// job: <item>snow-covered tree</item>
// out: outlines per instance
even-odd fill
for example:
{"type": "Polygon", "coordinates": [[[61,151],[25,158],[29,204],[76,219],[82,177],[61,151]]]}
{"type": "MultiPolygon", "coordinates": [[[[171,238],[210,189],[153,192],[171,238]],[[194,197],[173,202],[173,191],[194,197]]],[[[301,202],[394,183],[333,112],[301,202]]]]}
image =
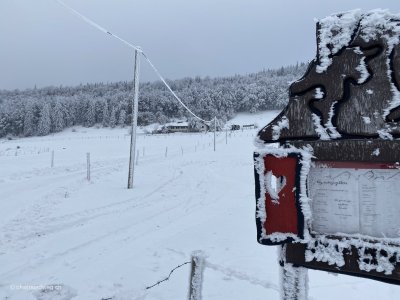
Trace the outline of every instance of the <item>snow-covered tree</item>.
{"type": "Polygon", "coordinates": [[[35,111],[34,110],[34,106],[32,102],[33,101],[28,100],[25,104],[24,120],[24,124],[23,135],[26,136],[31,136],[35,134],[36,132],[35,116],[34,115],[35,111]]]}
{"type": "Polygon", "coordinates": [[[118,120],[118,125],[122,127],[125,125],[126,117],[126,113],[124,109],[121,109],[118,120]]]}
{"type": "Polygon", "coordinates": [[[112,107],[110,115],[109,124],[109,126],[113,128],[117,125],[116,112],[116,108],[114,107],[112,107]]]}
{"type": "Polygon", "coordinates": [[[63,107],[60,101],[57,101],[53,109],[52,116],[54,132],[58,132],[62,131],[65,127],[65,118],[63,112],[63,107]]]}
{"type": "Polygon", "coordinates": [[[49,103],[45,103],[42,107],[41,112],[40,110],[40,115],[38,127],[38,134],[41,135],[46,135],[50,133],[51,127],[50,109],[50,105],[49,103]]]}
{"type": "Polygon", "coordinates": [[[102,120],[102,124],[104,127],[108,127],[109,126],[110,116],[108,105],[107,101],[105,101],[103,107],[102,120]]]}
{"type": "MultiPolygon", "coordinates": [[[[0,137],[8,135],[42,135],[75,125],[92,126],[97,123],[101,123],[105,127],[131,123],[132,109],[130,105],[132,98],[132,82],[117,82],[108,84],[100,83],[80,85],[75,87],[51,87],[10,91],[0,90],[0,137]],[[48,110],[51,117],[46,118],[48,110]],[[32,102],[32,107],[27,103],[32,102]],[[49,118],[51,125],[49,129],[49,118]]],[[[288,89],[289,83],[301,77],[305,72],[306,64],[302,63],[273,70],[264,70],[258,73],[220,78],[199,77],[168,81],[174,90],[194,113],[205,119],[211,119],[216,115],[221,119],[228,119],[239,111],[253,112],[272,109],[282,109],[288,101],[288,89]]],[[[190,116],[165,87],[161,81],[151,83],[141,83],[140,87],[138,121],[138,125],[146,125],[153,122],[166,123],[172,118],[184,118],[190,116]]]]}
{"type": "Polygon", "coordinates": [[[89,127],[91,127],[95,125],[96,121],[96,102],[92,101],[91,100],[88,104],[88,108],[87,109],[85,125],[89,127]]]}

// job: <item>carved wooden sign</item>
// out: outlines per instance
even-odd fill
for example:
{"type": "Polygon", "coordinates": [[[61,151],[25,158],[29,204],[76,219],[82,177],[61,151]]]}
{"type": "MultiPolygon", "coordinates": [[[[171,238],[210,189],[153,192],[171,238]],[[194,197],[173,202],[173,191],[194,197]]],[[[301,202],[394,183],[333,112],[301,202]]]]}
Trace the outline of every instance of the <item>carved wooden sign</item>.
{"type": "Polygon", "coordinates": [[[362,14],[359,10],[328,16],[317,23],[317,56],[310,64],[304,77],[290,85],[288,105],[274,120],[259,131],[257,141],[258,149],[255,153],[255,174],[257,207],[256,218],[259,243],[269,245],[282,244],[282,265],[293,265],[372,278],[396,284],[400,284],[400,163],[400,71],[400,15],[395,15],[383,10],[377,10],[362,14]]]}

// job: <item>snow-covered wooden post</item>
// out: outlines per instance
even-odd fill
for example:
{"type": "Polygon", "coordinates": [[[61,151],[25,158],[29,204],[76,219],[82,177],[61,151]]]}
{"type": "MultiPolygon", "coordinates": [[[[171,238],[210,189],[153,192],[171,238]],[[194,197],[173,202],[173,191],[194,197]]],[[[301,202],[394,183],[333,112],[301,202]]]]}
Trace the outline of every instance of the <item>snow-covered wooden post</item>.
{"type": "Polygon", "coordinates": [[[318,57],[311,62],[306,74],[299,80],[292,83],[289,89],[289,103],[281,114],[259,131],[257,138],[258,149],[254,153],[255,168],[257,237],[259,243],[266,245],[281,245],[280,261],[281,265],[282,299],[307,299],[307,268],[363,277],[400,285],[400,219],[398,215],[400,208],[399,194],[400,162],[400,41],[398,37],[400,30],[400,15],[393,15],[386,11],[374,10],[364,15],[357,11],[346,12],[320,20],[317,24],[318,57]]]}
{"type": "Polygon", "coordinates": [[[54,166],[54,150],[52,150],[51,155],[51,168],[55,167],[54,166]]]}
{"type": "MultiPolygon", "coordinates": [[[[281,299],[286,300],[308,300],[308,272],[306,268],[295,266],[293,264],[281,262],[282,264],[280,270],[281,274],[280,275],[281,284],[280,291],[281,295],[281,299]]],[[[281,251],[285,251],[284,246],[281,249],[281,251]]]]}
{"type": "Polygon", "coordinates": [[[205,256],[203,252],[201,251],[196,251],[192,253],[191,264],[191,270],[189,290],[189,300],[201,300],[203,278],[203,274],[205,265],[205,256]]]}
{"type": "Polygon", "coordinates": [[[90,153],[88,152],[86,156],[87,160],[87,180],[90,181],[91,179],[91,170],[90,157],[90,153]]]}
{"type": "Polygon", "coordinates": [[[139,58],[140,52],[135,48],[134,71],[133,88],[134,94],[134,98],[132,104],[132,113],[131,132],[130,155],[129,163],[128,184],[128,189],[133,189],[134,171],[135,156],[136,144],[136,132],[137,126],[138,104],[139,82],[139,58]]]}
{"type": "Polygon", "coordinates": [[[217,131],[216,124],[217,126],[216,120],[217,120],[215,116],[214,118],[214,153],[216,150],[216,129],[217,131]]]}

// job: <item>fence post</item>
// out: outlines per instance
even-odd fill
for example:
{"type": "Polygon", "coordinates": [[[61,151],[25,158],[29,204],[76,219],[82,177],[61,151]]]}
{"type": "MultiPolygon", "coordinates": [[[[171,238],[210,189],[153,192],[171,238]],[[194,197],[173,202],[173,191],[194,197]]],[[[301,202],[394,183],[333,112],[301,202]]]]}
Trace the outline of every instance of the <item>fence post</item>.
{"type": "Polygon", "coordinates": [[[213,142],[214,146],[214,153],[216,150],[216,127],[217,125],[216,120],[217,120],[215,115],[214,120],[214,144],[213,142]]]}
{"type": "Polygon", "coordinates": [[[281,284],[281,299],[286,300],[308,300],[308,278],[307,269],[302,267],[294,267],[293,264],[285,263],[283,267],[281,267],[281,277],[282,275],[281,284]]]}
{"type": "Polygon", "coordinates": [[[203,252],[201,251],[196,251],[192,253],[191,264],[190,286],[189,289],[189,300],[201,300],[202,283],[203,279],[203,273],[205,265],[205,256],[203,252]]]}
{"type": "MultiPolygon", "coordinates": [[[[281,286],[281,300],[308,300],[308,272],[306,268],[300,267],[295,267],[292,263],[287,263],[282,259],[280,268],[281,278],[280,282],[281,286]]],[[[281,245],[280,253],[281,251],[280,257],[286,257],[286,247],[281,245]]]]}
{"type": "Polygon", "coordinates": [[[52,150],[51,159],[51,168],[55,167],[54,166],[54,150],[52,150]]]}
{"type": "Polygon", "coordinates": [[[166,147],[165,152],[165,157],[167,157],[168,151],[168,147],[166,147]]]}
{"type": "Polygon", "coordinates": [[[90,167],[91,169],[90,160],[90,153],[88,152],[86,156],[87,158],[87,180],[89,181],[91,180],[90,167]]]}

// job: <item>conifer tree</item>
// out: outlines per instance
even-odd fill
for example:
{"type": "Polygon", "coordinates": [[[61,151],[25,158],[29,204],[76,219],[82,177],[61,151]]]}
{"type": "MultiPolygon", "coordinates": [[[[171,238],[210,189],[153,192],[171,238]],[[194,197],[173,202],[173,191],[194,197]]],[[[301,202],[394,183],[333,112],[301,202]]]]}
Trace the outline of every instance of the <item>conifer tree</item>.
{"type": "Polygon", "coordinates": [[[126,113],[124,109],[121,109],[119,116],[118,123],[119,126],[123,127],[125,125],[126,117],[126,113]]]}
{"type": "Polygon", "coordinates": [[[34,107],[32,102],[28,100],[25,104],[24,119],[24,124],[23,135],[26,136],[31,136],[35,134],[36,128],[35,130],[34,115],[34,107]]]}
{"type": "Polygon", "coordinates": [[[113,107],[112,108],[109,121],[109,126],[113,128],[115,127],[117,123],[116,114],[116,109],[117,108],[113,107]]]}
{"type": "Polygon", "coordinates": [[[42,108],[40,112],[40,115],[38,127],[38,134],[42,136],[45,135],[49,134],[51,129],[50,109],[50,105],[49,103],[45,103],[42,108]]]}
{"type": "Polygon", "coordinates": [[[57,101],[54,107],[52,115],[53,120],[54,132],[59,132],[63,130],[65,126],[65,120],[63,112],[63,108],[61,102],[59,101],[57,101]]]}
{"type": "Polygon", "coordinates": [[[89,127],[91,127],[95,125],[96,121],[96,109],[95,104],[97,104],[93,101],[90,101],[88,104],[88,106],[86,116],[86,120],[85,125],[89,127]]]}
{"type": "Polygon", "coordinates": [[[104,127],[108,127],[109,126],[110,116],[108,106],[108,104],[106,100],[104,103],[103,109],[103,113],[102,124],[104,127]]]}

